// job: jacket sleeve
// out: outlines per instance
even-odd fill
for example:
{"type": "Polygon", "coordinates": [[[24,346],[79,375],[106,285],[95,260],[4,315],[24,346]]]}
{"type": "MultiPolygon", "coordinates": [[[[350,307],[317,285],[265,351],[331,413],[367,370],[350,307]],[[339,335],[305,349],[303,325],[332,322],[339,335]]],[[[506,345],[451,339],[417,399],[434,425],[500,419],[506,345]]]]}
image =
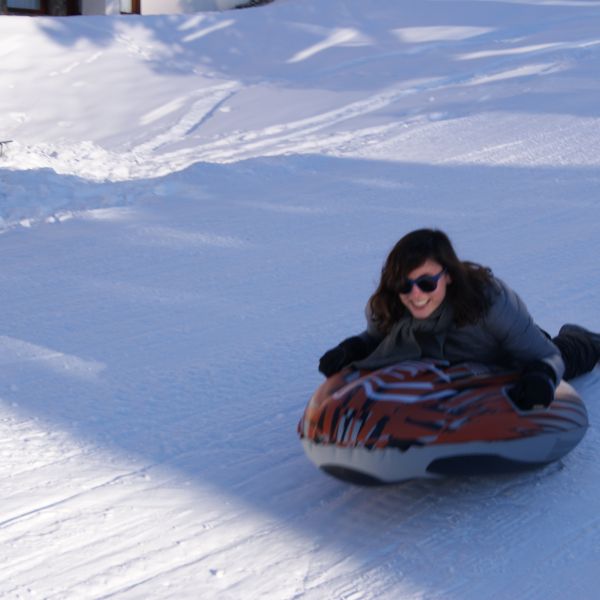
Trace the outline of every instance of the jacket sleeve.
{"type": "Polygon", "coordinates": [[[365,307],[366,329],[359,335],[368,345],[368,346],[372,352],[384,338],[385,336],[378,328],[377,323],[370,308],[370,302],[367,302],[365,307]]]}
{"type": "Polygon", "coordinates": [[[484,324],[488,330],[494,337],[504,352],[510,355],[518,366],[524,366],[534,361],[542,361],[549,365],[555,373],[557,385],[562,378],[565,368],[563,360],[559,350],[534,322],[526,306],[517,293],[500,280],[496,279],[495,292],[491,305],[484,319],[484,324]]]}

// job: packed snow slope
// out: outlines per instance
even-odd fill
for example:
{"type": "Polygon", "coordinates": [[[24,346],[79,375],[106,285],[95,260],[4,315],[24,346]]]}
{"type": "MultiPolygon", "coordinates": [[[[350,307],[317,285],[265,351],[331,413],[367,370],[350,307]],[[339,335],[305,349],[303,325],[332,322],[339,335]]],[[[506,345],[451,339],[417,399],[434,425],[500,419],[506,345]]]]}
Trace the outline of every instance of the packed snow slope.
{"type": "Polygon", "coordinates": [[[294,429],[307,400],[322,379],[315,368],[321,352],[364,327],[362,311],[388,250],[401,235],[421,225],[446,229],[463,257],[487,264],[521,293],[538,323],[554,334],[564,321],[600,329],[600,1],[560,0],[283,0],[259,9],[188,16],[35,18],[0,17],[0,140],[13,140],[0,159],[0,482],[0,598],[405,599],[474,600],[596,598],[600,557],[599,369],[573,382],[588,405],[591,427],[581,444],[559,464],[518,476],[419,482],[379,489],[349,487],[320,473],[305,459],[294,429]]]}

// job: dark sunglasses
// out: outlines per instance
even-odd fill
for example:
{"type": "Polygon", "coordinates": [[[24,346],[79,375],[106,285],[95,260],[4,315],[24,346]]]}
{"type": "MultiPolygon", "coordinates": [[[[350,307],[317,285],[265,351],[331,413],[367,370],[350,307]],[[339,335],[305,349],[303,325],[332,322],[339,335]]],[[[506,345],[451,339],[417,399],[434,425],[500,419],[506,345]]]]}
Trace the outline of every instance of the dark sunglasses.
{"type": "Polygon", "coordinates": [[[398,293],[403,294],[410,294],[415,284],[422,292],[429,293],[433,292],[437,288],[439,280],[446,272],[445,267],[441,272],[436,275],[423,275],[415,279],[406,278],[401,281],[398,286],[398,293]]]}

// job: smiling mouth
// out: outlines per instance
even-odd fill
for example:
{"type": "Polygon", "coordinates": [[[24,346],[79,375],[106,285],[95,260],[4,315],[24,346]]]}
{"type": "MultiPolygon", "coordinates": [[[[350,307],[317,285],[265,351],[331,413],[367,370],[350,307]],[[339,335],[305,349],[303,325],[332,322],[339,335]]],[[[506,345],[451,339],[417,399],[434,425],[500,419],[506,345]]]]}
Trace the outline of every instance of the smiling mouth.
{"type": "Polygon", "coordinates": [[[429,299],[425,300],[419,301],[411,301],[411,304],[417,308],[422,308],[426,306],[429,302],[429,299]]]}

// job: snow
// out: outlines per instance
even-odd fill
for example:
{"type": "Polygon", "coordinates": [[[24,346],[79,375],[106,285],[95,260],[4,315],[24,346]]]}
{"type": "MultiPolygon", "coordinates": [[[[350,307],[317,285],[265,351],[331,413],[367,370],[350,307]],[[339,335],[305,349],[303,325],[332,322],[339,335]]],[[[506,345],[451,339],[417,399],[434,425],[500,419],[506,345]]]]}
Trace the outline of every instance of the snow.
{"type": "Polygon", "coordinates": [[[600,369],[573,382],[588,405],[591,427],[581,444],[561,462],[525,475],[416,482],[376,490],[349,486],[319,473],[304,456],[294,429],[306,403],[322,379],[315,367],[322,351],[363,328],[363,309],[388,250],[403,233],[420,226],[439,226],[451,235],[461,256],[487,264],[519,291],[539,324],[553,333],[566,321],[599,330],[600,132],[600,2],[535,0],[377,0],[282,0],[257,9],[192,15],[0,19],[0,139],[13,140],[0,159],[0,482],[0,598],[429,599],[596,598],[600,549],[598,430],[600,369]]]}

